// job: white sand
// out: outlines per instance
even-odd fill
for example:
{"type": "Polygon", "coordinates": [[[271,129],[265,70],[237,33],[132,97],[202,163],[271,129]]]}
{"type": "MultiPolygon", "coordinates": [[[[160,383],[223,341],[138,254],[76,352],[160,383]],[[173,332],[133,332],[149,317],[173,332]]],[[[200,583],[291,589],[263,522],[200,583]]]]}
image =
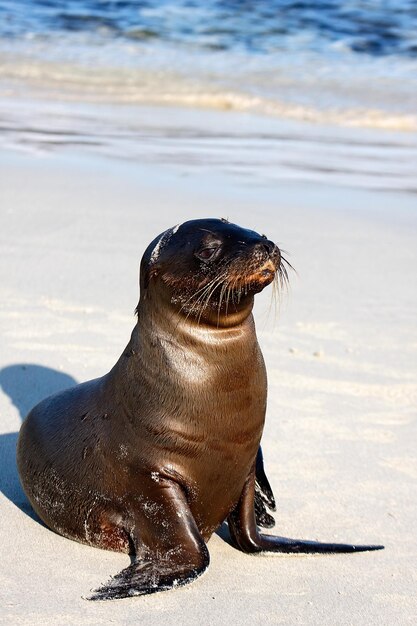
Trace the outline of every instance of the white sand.
{"type": "Polygon", "coordinates": [[[1,327],[0,378],[0,507],[1,527],[0,620],[5,624],[271,624],[370,625],[415,624],[417,612],[417,507],[416,256],[417,210],[415,195],[398,192],[357,191],[302,183],[257,185],[209,170],[188,170],[55,153],[40,157],[7,151],[0,153],[0,305],[1,327]],[[15,442],[22,418],[37,401],[62,387],[104,374],[114,363],[130,336],[138,294],[138,264],[145,247],[155,235],[187,218],[221,216],[266,234],[287,249],[298,273],[275,321],[273,309],[268,316],[271,292],[261,294],[256,310],[258,332],[269,372],[269,406],[263,443],[267,470],[278,501],[277,532],[282,535],[314,539],[386,544],[384,552],[326,556],[247,556],[235,550],[216,534],[210,541],[211,566],[206,574],[193,584],[176,591],[109,603],[89,603],[81,598],[128,564],[128,557],[79,545],[52,533],[34,519],[18,481],[14,456],[15,442]]]}

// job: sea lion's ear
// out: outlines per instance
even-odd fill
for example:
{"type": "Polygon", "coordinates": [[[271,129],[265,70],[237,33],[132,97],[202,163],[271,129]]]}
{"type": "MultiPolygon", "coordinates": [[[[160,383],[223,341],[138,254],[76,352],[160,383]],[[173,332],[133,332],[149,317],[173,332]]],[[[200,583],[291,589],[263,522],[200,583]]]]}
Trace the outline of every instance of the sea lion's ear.
{"type": "Polygon", "coordinates": [[[144,292],[148,289],[150,280],[151,280],[153,273],[156,268],[155,264],[151,262],[151,251],[148,247],[143,256],[140,265],[140,274],[139,272],[140,280],[140,291],[141,295],[144,295],[144,292]]]}
{"type": "Polygon", "coordinates": [[[159,270],[157,266],[153,265],[149,266],[151,267],[148,267],[146,272],[145,272],[143,284],[144,289],[147,290],[149,286],[150,280],[157,277],[159,273],[159,270]]]}
{"type": "Polygon", "coordinates": [[[160,265],[156,263],[152,263],[144,256],[141,263],[140,272],[140,290],[141,296],[145,297],[150,284],[151,280],[157,277],[160,271],[160,265]]]}
{"type": "Polygon", "coordinates": [[[155,238],[147,248],[142,258],[140,270],[140,285],[141,291],[147,289],[152,278],[157,276],[159,272],[159,258],[162,251],[169,241],[173,234],[174,229],[170,228],[155,238]]]}

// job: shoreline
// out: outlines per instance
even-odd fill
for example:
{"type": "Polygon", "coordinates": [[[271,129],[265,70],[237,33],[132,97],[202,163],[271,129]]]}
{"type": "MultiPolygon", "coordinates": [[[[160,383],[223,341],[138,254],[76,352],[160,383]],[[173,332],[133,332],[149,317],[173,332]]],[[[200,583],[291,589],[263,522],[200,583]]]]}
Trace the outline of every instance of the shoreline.
{"type": "Polygon", "coordinates": [[[80,22],[74,30],[61,30],[60,15],[58,19],[58,30],[44,28],[39,31],[23,30],[20,37],[0,37],[0,89],[16,98],[26,91],[29,96],[112,105],[125,104],[151,106],[183,106],[189,109],[243,112],[291,121],[408,132],[416,132],[415,96],[417,59],[411,46],[409,55],[398,49],[396,53],[379,55],[349,48],[339,36],[332,46],[323,36],[317,39],[318,46],[310,46],[308,39],[291,44],[289,40],[281,40],[280,45],[262,51],[239,45],[215,50],[199,45],[199,36],[194,32],[195,42],[165,39],[164,35],[146,40],[124,38],[121,30],[118,36],[112,36],[110,31],[83,32],[80,22]]]}
{"type": "Polygon", "coordinates": [[[50,100],[32,99],[23,96],[15,99],[0,97],[0,148],[15,149],[45,157],[51,154],[65,154],[90,158],[101,157],[158,168],[167,168],[188,175],[210,174],[228,175],[244,186],[253,185],[272,188],[278,185],[297,184],[320,184],[325,187],[416,193],[417,149],[417,134],[369,129],[359,129],[270,118],[246,112],[202,110],[167,106],[145,106],[74,103],[50,100]]]}

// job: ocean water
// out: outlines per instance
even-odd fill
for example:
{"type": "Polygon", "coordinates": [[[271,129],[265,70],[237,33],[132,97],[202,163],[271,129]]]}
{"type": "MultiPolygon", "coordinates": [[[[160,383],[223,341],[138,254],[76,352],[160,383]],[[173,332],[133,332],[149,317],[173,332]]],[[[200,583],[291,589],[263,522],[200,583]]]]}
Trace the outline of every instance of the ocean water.
{"type": "Polygon", "coordinates": [[[223,110],[234,110],[302,121],[413,132],[417,130],[417,0],[323,0],[318,2],[279,0],[177,0],[0,0],[0,95],[17,96],[27,87],[40,97],[91,102],[171,105],[223,110]]]}
{"type": "Polygon", "coordinates": [[[235,177],[240,187],[250,185],[267,187],[277,193],[284,185],[316,185],[407,193],[409,199],[417,194],[417,0],[325,0],[317,2],[281,0],[234,1],[230,0],[0,0],[0,146],[46,155],[61,152],[119,158],[143,165],[162,164],[184,175],[213,173],[235,177]]]}

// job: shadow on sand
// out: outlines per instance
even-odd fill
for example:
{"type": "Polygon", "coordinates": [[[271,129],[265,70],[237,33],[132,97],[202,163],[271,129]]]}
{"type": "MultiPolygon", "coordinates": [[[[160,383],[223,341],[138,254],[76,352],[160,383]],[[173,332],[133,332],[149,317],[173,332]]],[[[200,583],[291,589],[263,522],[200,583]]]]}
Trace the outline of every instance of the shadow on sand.
{"type": "MultiPolygon", "coordinates": [[[[9,396],[11,400],[18,410],[22,421],[34,406],[49,395],[77,384],[76,380],[68,375],[53,369],[33,364],[17,364],[0,369],[0,386],[5,394],[9,396]]],[[[16,463],[16,446],[19,432],[0,434],[0,491],[21,510],[34,519],[38,521],[24,493],[19,480],[16,463]]]]}

